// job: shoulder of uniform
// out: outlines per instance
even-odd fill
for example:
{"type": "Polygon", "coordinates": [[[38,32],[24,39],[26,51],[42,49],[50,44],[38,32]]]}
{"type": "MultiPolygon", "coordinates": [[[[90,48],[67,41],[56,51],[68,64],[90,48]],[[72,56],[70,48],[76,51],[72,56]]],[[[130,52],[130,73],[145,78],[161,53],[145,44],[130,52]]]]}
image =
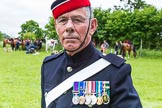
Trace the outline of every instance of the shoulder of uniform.
{"type": "Polygon", "coordinates": [[[59,53],[61,54],[55,54],[45,57],[45,60],[44,58],[43,63],[45,63],[52,60],[60,57],[63,53],[59,53]]]}
{"type": "Polygon", "coordinates": [[[124,63],[125,63],[126,60],[114,54],[110,53],[102,58],[106,59],[108,61],[112,64],[118,67],[119,67],[124,63]]]}

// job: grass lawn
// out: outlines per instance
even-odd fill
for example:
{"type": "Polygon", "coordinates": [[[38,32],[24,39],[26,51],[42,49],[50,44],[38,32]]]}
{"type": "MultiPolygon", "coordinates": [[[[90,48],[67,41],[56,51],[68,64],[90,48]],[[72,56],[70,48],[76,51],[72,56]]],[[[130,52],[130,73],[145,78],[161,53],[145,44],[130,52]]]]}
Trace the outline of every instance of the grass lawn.
{"type": "Polygon", "coordinates": [[[131,59],[126,61],[132,65],[132,75],[134,82],[134,84],[139,94],[144,108],[162,108],[162,59],[156,59],[140,58],[136,59],[131,59]]]}
{"type": "MultiPolygon", "coordinates": [[[[45,56],[50,55],[42,51],[39,55],[25,54],[25,51],[4,52],[1,46],[0,48],[0,108],[40,108],[40,68],[43,60],[45,56]]],[[[154,59],[138,58],[136,59],[132,58],[126,61],[132,65],[132,75],[134,84],[139,94],[144,108],[162,108],[162,59],[154,59]]]]}
{"type": "Polygon", "coordinates": [[[40,108],[40,68],[43,58],[49,54],[43,53],[38,54],[40,55],[25,54],[25,51],[4,52],[2,48],[0,48],[0,86],[0,108],[40,108]]]}

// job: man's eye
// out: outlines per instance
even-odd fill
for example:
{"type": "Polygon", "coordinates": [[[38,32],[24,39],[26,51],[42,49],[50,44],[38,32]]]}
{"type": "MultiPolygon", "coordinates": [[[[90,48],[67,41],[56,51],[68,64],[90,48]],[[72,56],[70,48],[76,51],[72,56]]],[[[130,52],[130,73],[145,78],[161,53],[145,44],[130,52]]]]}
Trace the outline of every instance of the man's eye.
{"type": "Polygon", "coordinates": [[[67,19],[65,18],[61,18],[63,19],[59,19],[58,22],[59,23],[63,23],[67,22],[67,19]]]}
{"type": "Polygon", "coordinates": [[[83,22],[82,20],[78,18],[74,18],[73,21],[74,23],[78,23],[83,22]]]}
{"type": "Polygon", "coordinates": [[[56,20],[58,21],[56,21],[58,24],[65,25],[68,21],[69,20],[73,21],[71,22],[75,24],[80,24],[85,22],[86,19],[78,17],[74,17],[70,18],[69,19],[67,18],[60,18],[56,20]]]}

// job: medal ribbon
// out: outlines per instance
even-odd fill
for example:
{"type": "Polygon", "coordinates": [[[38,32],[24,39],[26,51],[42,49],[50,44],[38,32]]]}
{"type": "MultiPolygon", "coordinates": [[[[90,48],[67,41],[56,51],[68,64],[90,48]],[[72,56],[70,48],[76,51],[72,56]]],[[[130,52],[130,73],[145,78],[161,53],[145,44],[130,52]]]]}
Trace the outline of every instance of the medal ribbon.
{"type": "Polygon", "coordinates": [[[109,81],[105,81],[105,91],[110,97],[110,86],[109,81]]]}
{"type": "Polygon", "coordinates": [[[101,97],[103,90],[102,92],[103,88],[103,83],[104,82],[100,81],[100,89],[99,90],[100,92],[99,93],[101,97]]]}
{"type": "Polygon", "coordinates": [[[94,81],[92,81],[92,93],[95,94],[96,92],[96,82],[94,81]]]}
{"type": "Polygon", "coordinates": [[[79,86],[79,82],[74,82],[73,89],[73,94],[78,94],[79,90],[78,92],[79,86]]]}
{"type": "Polygon", "coordinates": [[[102,94],[103,82],[102,81],[98,81],[98,91],[100,97],[102,94]]]}
{"type": "Polygon", "coordinates": [[[78,84],[80,85],[79,89],[80,87],[80,96],[83,96],[84,94],[85,88],[86,90],[86,82],[84,81],[82,81],[78,84]]]}
{"type": "Polygon", "coordinates": [[[91,95],[91,88],[92,90],[91,81],[88,81],[88,85],[87,83],[88,87],[88,91],[87,89],[89,95],[90,93],[91,95]]]}
{"type": "Polygon", "coordinates": [[[99,94],[98,90],[99,84],[98,85],[99,81],[96,81],[96,97],[98,97],[98,92],[99,94]]]}
{"type": "Polygon", "coordinates": [[[109,82],[110,81],[104,81],[103,89],[104,87],[103,96],[103,102],[104,104],[108,104],[110,101],[110,91],[109,87],[110,89],[109,82]]]}

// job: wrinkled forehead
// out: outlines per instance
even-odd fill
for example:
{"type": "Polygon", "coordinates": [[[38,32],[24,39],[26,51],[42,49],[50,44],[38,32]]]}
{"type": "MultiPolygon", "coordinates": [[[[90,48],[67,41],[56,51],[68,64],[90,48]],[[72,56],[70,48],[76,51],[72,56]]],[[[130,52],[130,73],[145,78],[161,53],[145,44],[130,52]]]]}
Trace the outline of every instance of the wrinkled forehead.
{"type": "Polygon", "coordinates": [[[65,13],[70,12],[77,9],[82,7],[86,7],[91,5],[89,1],[90,0],[55,0],[51,6],[52,13],[55,19],[56,19],[61,15],[65,13]]]}

